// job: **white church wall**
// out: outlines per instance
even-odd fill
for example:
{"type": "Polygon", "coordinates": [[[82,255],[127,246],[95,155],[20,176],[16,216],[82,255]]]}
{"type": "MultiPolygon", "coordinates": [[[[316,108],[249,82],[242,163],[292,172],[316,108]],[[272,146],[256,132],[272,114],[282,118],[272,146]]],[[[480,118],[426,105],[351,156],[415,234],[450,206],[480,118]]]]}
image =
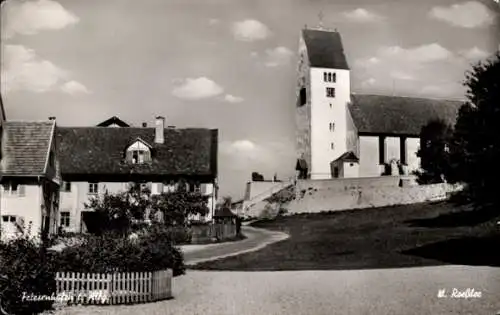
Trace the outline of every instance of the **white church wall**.
{"type": "Polygon", "coordinates": [[[408,169],[410,173],[414,170],[417,170],[420,166],[420,159],[416,154],[418,151],[420,144],[420,139],[418,138],[407,138],[406,142],[407,150],[407,159],[408,169]]]}
{"type": "Polygon", "coordinates": [[[386,137],[385,142],[386,140],[386,157],[385,162],[387,163],[393,159],[400,160],[400,138],[398,137],[386,137]]]}
{"type": "Polygon", "coordinates": [[[342,70],[322,68],[310,68],[311,108],[311,151],[312,155],[311,166],[311,179],[327,179],[331,178],[330,162],[334,160],[347,151],[347,121],[346,117],[347,105],[350,100],[350,74],[349,70],[342,70]],[[324,73],[336,73],[336,82],[324,82],[324,73]],[[335,89],[335,97],[327,97],[327,87],[335,89]],[[330,129],[330,123],[334,124],[333,130],[330,129]]]}
{"type": "Polygon", "coordinates": [[[358,158],[359,158],[359,140],[357,132],[357,129],[355,125],[351,115],[350,110],[346,110],[346,118],[347,136],[346,141],[347,151],[351,151],[355,153],[358,158]]]}
{"type": "Polygon", "coordinates": [[[379,141],[377,136],[359,136],[359,143],[360,153],[359,160],[360,158],[359,175],[361,177],[366,177],[381,176],[382,169],[379,163],[379,141]]]}

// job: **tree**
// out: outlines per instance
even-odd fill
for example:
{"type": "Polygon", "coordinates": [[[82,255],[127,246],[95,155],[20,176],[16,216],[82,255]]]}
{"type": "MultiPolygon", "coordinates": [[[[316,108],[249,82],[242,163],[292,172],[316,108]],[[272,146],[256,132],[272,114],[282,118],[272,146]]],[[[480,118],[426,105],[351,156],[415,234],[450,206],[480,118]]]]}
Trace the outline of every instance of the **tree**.
{"type": "Polygon", "coordinates": [[[461,107],[455,127],[450,157],[450,171],[446,177],[452,182],[461,182],[466,184],[466,194],[473,203],[480,208],[500,205],[500,195],[497,190],[500,173],[500,124],[500,51],[495,56],[488,60],[473,66],[472,71],[467,73],[465,84],[467,88],[467,102],[461,107]]]}
{"type": "Polygon", "coordinates": [[[449,171],[449,149],[453,133],[452,127],[442,120],[438,119],[430,121],[427,125],[422,127],[420,135],[420,147],[417,152],[417,156],[420,157],[421,165],[421,170],[416,172],[419,183],[426,184],[439,183],[443,182],[445,176],[449,171]]]}
{"type": "Polygon", "coordinates": [[[257,172],[252,172],[252,181],[264,181],[264,176],[257,172]]]}
{"type": "Polygon", "coordinates": [[[189,192],[185,189],[183,189],[184,185],[179,185],[180,189],[174,192],[169,192],[156,195],[152,195],[149,189],[143,187],[139,184],[134,184],[126,191],[114,194],[106,193],[102,196],[91,199],[89,203],[84,206],[88,209],[93,209],[98,216],[100,228],[104,231],[111,231],[126,234],[133,230],[141,227],[145,224],[147,219],[151,219],[160,221],[165,225],[170,226],[179,225],[184,226],[186,225],[190,215],[206,215],[208,212],[207,201],[208,203],[208,196],[204,196],[198,192],[189,192]]]}

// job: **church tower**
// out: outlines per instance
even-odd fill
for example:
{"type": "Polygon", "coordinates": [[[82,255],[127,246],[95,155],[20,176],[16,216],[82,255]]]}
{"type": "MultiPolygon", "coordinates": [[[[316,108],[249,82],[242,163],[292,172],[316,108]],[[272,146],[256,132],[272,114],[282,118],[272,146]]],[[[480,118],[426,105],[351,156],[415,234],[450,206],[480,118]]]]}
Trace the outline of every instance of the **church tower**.
{"type": "Polygon", "coordinates": [[[299,42],[297,77],[296,93],[297,99],[296,108],[297,140],[296,144],[297,154],[297,165],[296,169],[302,173],[301,178],[306,177],[303,172],[307,169],[307,178],[314,179],[328,179],[332,178],[331,162],[335,160],[348,151],[349,118],[348,105],[350,101],[350,72],[343,49],[341,37],[337,31],[325,29],[321,26],[317,28],[304,28],[301,32],[299,42]]]}

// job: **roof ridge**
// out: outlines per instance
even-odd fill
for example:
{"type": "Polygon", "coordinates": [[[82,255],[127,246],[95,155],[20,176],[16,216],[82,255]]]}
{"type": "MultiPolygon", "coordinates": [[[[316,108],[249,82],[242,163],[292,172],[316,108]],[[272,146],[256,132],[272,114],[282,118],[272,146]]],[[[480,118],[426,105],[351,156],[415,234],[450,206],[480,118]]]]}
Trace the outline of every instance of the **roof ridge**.
{"type": "Polygon", "coordinates": [[[387,97],[408,98],[417,99],[430,100],[434,100],[455,101],[466,101],[466,99],[454,98],[448,98],[428,97],[419,96],[403,95],[389,95],[385,94],[367,93],[369,94],[363,93],[351,93],[351,96],[360,96],[358,95],[367,96],[382,96],[387,97]]]}
{"type": "Polygon", "coordinates": [[[56,121],[54,120],[14,120],[10,119],[5,121],[6,123],[11,122],[17,122],[34,123],[52,123],[56,121]]]}

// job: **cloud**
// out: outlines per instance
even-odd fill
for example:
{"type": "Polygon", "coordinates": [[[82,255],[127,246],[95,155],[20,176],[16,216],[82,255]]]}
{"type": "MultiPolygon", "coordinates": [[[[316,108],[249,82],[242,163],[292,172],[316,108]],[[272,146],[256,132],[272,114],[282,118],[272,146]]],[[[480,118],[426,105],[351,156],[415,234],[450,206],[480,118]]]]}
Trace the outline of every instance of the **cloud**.
{"type": "Polygon", "coordinates": [[[235,38],[240,41],[250,42],[254,41],[263,40],[270,36],[271,32],[268,27],[259,21],[251,19],[246,20],[234,23],[232,28],[232,32],[235,38]]]}
{"type": "Polygon", "coordinates": [[[403,80],[415,80],[415,77],[409,74],[402,71],[394,70],[390,72],[390,77],[394,79],[403,80]]]}
{"type": "Polygon", "coordinates": [[[433,7],[429,13],[429,16],[434,19],[446,22],[453,26],[467,28],[476,28],[491,25],[494,21],[494,13],[489,10],[486,6],[479,2],[475,1],[471,1],[452,5],[448,7],[433,7]]]}
{"type": "Polygon", "coordinates": [[[188,100],[199,100],[214,97],[223,93],[224,89],[215,82],[208,78],[204,77],[197,78],[187,78],[186,80],[182,80],[180,84],[178,83],[176,87],[172,91],[172,95],[178,98],[188,100]]]}
{"type": "Polygon", "coordinates": [[[273,49],[270,49],[266,50],[267,63],[266,61],[265,65],[269,67],[274,67],[288,64],[294,54],[291,50],[285,47],[281,46],[280,46],[273,49]]]}
{"type": "Polygon", "coordinates": [[[429,44],[407,49],[403,48],[399,46],[392,46],[381,48],[379,51],[379,58],[394,58],[411,62],[423,63],[432,62],[443,60],[453,57],[453,53],[448,50],[437,43],[429,44]]]}
{"type": "Polygon", "coordinates": [[[239,103],[244,101],[244,99],[240,97],[234,96],[230,94],[226,94],[224,99],[225,99],[226,102],[233,103],[239,103]]]}
{"type": "Polygon", "coordinates": [[[220,23],[220,20],[215,18],[213,18],[209,20],[209,25],[216,25],[220,23]]]}
{"type": "Polygon", "coordinates": [[[491,55],[487,52],[480,49],[476,46],[472,48],[467,50],[460,50],[459,55],[465,58],[470,61],[478,61],[484,59],[485,59],[491,55]]]}
{"type": "Polygon", "coordinates": [[[362,87],[366,87],[373,86],[376,82],[376,78],[375,80],[372,76],[372,78],[369,78],[363,81],[362,81],[361,85],[362,87]]]}
{"type": "Polygon", "coordinates": [[[40,0],[36,1],[27,1],[21,2],[11,1],[7,1],[2,11],[5,9],[5,15],[2,14],[5,24],[2,34],[6,38],[10,38],[15,34],[32,35],[44,30],[56,30],[64,28],[79,22],[79,18],[72,13],[68,11],[58,2],[49,0],[40,0]]]}
{"type": "Polygon", "coordinates": [[[65,93],[72,95],[78,94],[80,93],[89,94],[90,92],[84,85],[76,81],[72,80],[67,82],[61,86],[61,90],[65,93]]]}
{"type": "Polygon", "coordinates": [[[451,98],[457,95],[464,95],[464,89],[463,85],[455,82],[450,83],[437,83],[434,85],[427,85],[422,88],[419,93],[420,95],[428,97],[451,98]]]}
{"type": "Polygon", "coordinates": [[[250,53],[250,56],[253,58],[259,57],[257,56],[259,55],[258,52],[254,51],[250,53]]]}
{"type": "Polygon", "coordinates": [[[378,22],[384,20],[385,18],[379,15],[362,8],[359,8],[352,11],[348,11],[343,13],[343,17],[349,21],[353,22],[362,23],[367,23],[378,22]]]}

